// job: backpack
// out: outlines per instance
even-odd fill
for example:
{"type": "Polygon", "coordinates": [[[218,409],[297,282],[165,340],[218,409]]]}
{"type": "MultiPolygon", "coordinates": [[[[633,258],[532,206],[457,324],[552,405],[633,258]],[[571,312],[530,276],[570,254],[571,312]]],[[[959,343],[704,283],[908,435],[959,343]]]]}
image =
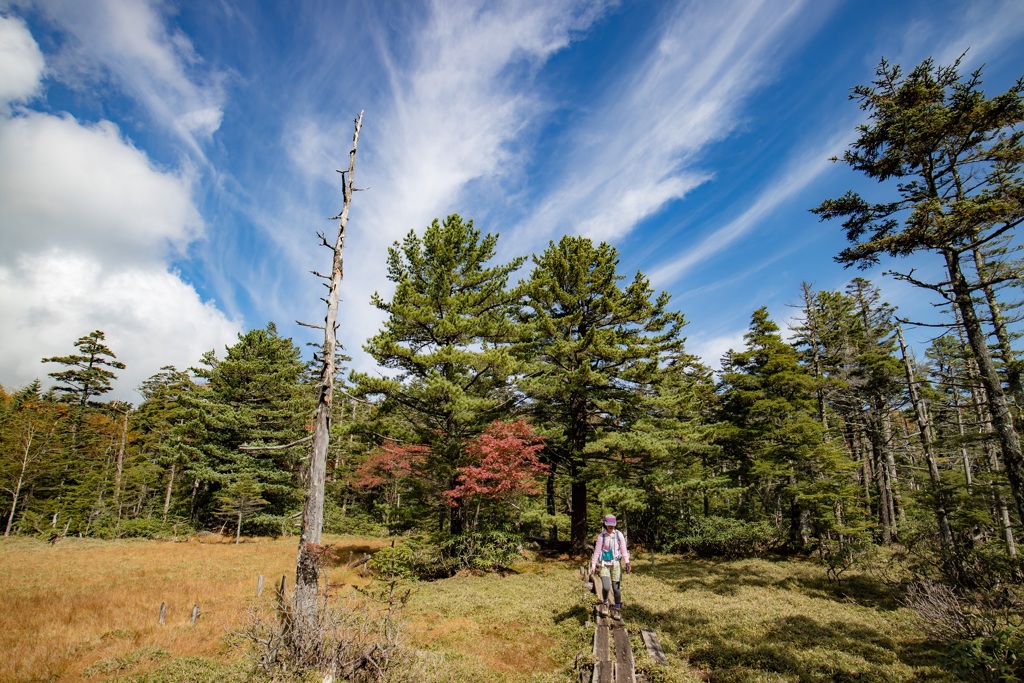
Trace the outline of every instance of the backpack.
{"type": "MultiPolygon", "coordinates": [[[[614,562],[614,554],[615,546],[618,542],[618,534],[620,533],[617,529],[612,532],[613,546],[612,548],[602,550],[601,562],[614,562]]],[[[602,532],[603,537],[605,532],[602,532]]]]}

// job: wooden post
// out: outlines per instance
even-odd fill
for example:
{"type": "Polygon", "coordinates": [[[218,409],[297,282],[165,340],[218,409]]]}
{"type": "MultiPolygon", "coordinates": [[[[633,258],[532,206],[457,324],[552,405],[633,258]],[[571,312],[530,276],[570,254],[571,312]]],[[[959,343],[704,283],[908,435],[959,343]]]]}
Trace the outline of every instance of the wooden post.
{"type": "Polygon", "coordinates": [[[286,579],[286,575],[282,575],[281,581],[277,589],[276,601],[277,605],[276,608],[281,621],[283,624],[287,616],[288,609],[285,600],[286,579]]]}
{"type": "Polygon", "coordinates": [[[190,622],[191,625],[195,625],[199,615],[199,604],[195,603],[192,610],[190,622]]]}
{"type": "Polygon", "coordinates": [[[162,602],[160,607],[158,621],[159,625],[164,625],[165,621],[166,607],[166,603],[162,602]]]}
{"type": "Polygon", "coordinates": [[[264,583],[264,577],[261,573],[258,577],[257,590],[257,597],[260,597],[262,594],[264,583]]]}

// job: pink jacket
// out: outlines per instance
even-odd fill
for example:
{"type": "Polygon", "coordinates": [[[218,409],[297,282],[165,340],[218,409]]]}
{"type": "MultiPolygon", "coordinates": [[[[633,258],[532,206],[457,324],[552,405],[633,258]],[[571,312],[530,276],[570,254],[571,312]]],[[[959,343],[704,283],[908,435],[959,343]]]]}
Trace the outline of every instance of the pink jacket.
{"type": "Polygon", "coordinates": [[[630,556],[627,547],[626,539],[624,534],[616,529],[610,534],[602,530],[598,536],[596,542],[590,565],[590,571],[594,572],[601,561],[602,551],[607,548],[611,548],[613,552],[613,564],[617,562],[621,559],[628,565],[630,564],[630,556]]]}

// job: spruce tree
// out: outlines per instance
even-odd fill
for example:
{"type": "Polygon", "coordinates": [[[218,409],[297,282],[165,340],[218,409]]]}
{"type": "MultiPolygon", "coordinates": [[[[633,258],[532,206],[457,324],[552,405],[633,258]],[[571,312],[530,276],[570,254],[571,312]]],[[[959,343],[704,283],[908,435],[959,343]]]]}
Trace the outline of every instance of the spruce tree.
{"type": "Polygon", "coordinates": [[[191,417],[184,428],[194,450],[189,455],[190,476],[196,486],[196,506],[207,523],[212,512],[215,493],[247,476],[255,480],[268,504],[268,513],[279,516],[291,511],[298,505],[301,494],[298,488],[303,452],[301,445],[308,440],[307,426],[312,410],[312,391],[300,382],[304,372],[299,349],[289,338],[280,337],[273,322],[266,327],[240,334],[238,343],[226,349],[226,358],[218,359],[212,350],[204,354],[201,368],[195,369],[195,375],[207,381],[201,390],[183,396],[191,417]]]}
{"type": "Polygon", "coordinates": [[[728,427],[721,432],[720,443],[739,465],[736,475],[751,493],[750,502],[759,501],[761,509],[748,505],[746,509],[749,516],[765,515],[781,527],[787,521],[789,542],[794,549],[804,548],[809,532],[819,535],[843,526],[843,520],[836,516],[836,503],[852,496],[848,481],[853,465],[841,450],[826,439],[824,427],[817,418],[818,410],[814,379],[806,368],[799,363],[797,351],[784,341],[764,307],[754,312],[743,351],[729,353],[724,361],[719,390],[721,401],[721,417],[728,427]]]}

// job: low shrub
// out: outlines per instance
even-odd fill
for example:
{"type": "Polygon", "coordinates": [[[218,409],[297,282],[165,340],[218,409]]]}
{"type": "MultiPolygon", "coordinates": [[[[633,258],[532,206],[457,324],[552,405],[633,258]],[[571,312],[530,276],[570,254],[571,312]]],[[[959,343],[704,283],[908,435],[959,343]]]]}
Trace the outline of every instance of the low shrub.
{"type": "Polygon", "coordinates": [[[1014,683],[1024,680],[1024,628],[1011,626],[998,630],[990,636],[980,637],[953,644],[947,655],[952,671],[966,681],[973,681],[979,683],[1014,683]]]}
{"type": "Polygon", "coordinates": [[[256,536],[273,537],[286,536],[297,530],[297,520],[285,515],[277,515],[266,513],[259,513],[247,518],[242,522],[242,534],[249,536],[256,536]]]}
{"type": "Polygon", "coordinates": [[[522,544],[518,535],[497,531],[462,534],[445,538],[437,545],[440,556],[440,565],[450,576],[462,570],[490,572],[510,568],[522,555],[522,544]]]}
{"type": "Polygon", "coordinates": [[[375,520],[368,514],[359,512],[355,513],[342,514],[336,509],[333,514],[325,515],[324,530],[329,533],[336,534],[346,534],[359,536],[386,537],[389,533],[388,527],[375,520]]]}
{"type": "Polygon", "coordinates": [[[429,558],[423,556],[422,545],[418,539],[408,538],[402,542],[378,550],[369,561],[370,568],[379,576],[409,580],[421,578],[425,567],[429,562],[429,558]]]}
{"type": "Polygon", "coordinates": [[[370,561],[370,566],[378,575],[411,579],[432,580],[452,576],[463,570],[482,572],[498,571],[510,568],[522,555],[522,544],[518,535],[503,532],[491,531],[461,534],[452,536],[408,537],[394,546],[379,550],[370,561]]]}
{"type": "Polygon", "coordinates": [[[714,516],[698,519],[689,535],[680,537],[671,542],[669,550],[677,552],[692,552],[701,557],[708,558],[714,557],[733,558],[761,555],[776,543],[774,528],[766,522],[751,522],[714,516]]]}
{"type": "Polygon", "coordinates": [[[120,538],[142,538],[162,540],[166,540],[188,535],[193,532],[193,527],[188,523],[179,519],[170,518],[166,520],[150,518],[124,519],[117,529],[116,536],[120,538]]]}

